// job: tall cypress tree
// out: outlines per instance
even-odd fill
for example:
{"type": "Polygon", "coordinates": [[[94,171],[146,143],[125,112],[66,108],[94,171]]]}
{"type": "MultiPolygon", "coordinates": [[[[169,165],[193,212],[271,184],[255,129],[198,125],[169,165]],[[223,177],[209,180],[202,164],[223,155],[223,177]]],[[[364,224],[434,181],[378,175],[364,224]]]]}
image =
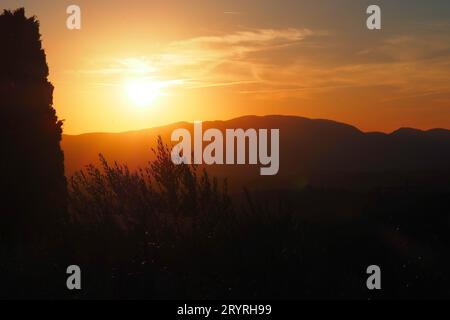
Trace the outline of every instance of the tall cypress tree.
{"type": "Polygon", "coordinates": [[[62,230],[67,214],[67,194],[63,153],[60,147],[62,131],[62,121],[58,120],[53,104],[53,86],[48,80],[49,71],[39,32],[39,23],[35,17],[26,18],[25,11],[22,7],[14,12],[5,10],[0,16],[0,164],[0,190],[2,197],[0,204],[0,246],[2,250],[0,259],[11,265],[13,269],[23,269],[24,274],[43,262],[54,263],[57,258],[55,248],[61,244],[62,230]]]}

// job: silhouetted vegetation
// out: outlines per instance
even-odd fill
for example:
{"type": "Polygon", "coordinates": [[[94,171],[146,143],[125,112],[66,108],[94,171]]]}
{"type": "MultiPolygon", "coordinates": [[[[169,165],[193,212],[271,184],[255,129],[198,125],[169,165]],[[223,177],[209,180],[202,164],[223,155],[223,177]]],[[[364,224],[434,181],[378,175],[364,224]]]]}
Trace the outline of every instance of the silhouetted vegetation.
{"type": "MultiPolygon", "coordinates": [[[[45,54],[41,44],[38,21],[33,17],[27,19],[23,8],[13,12],[5,10],[0,16],[0,116],[0,148],[2,152],[0,159],[1,176],[0,183],[1,200],[0,249],[0,259],[2,263],[2,273],[8,274],[6,281],[2,281],[1,290],[8,296],[20,295],[33,287],[36,283],[40,283],[41,272],[55,267],[56,261],[61,260],[60,251],[62,240],[64,221],[67,217],[67,195],[63,154],[60,146],[62,122],[58,119],[52,106],[53,85],[47,80],[48,71],[45,54]]],[[[45,295],[46,290],[50,290],[51,284],[47,283],[46,289],[39,291],[45,295]]]]}
{"type": "Polygon", "coordinates": [[[448,255],[450,198],[448,191],[435,191],[398,189],[364,192],[318,189],[309,186],[301,190],[270,191],[253,194],[247,191],[231,200],[226,191],[226,184],[219,183],[193,166],[173,166],[169,151],[159,138],[156,160],[145,169],[130,173],[125,165],[110,164],[101,156],[101,168],[90,166],[74,175],[70,182],[70,197],[74,251],[73,259],[84,269],[84,290],[76,295],[81,297],[138,298],[291,298],[446,297],[449,293],[449,259],[448,255]],[[366,287],[366,268],[372,264],[380,265],[383,271],[383,292],[369,292],[366,287]]]}
{"type": "MultiPolygon", "coordinates": [[[[100,155],[100,167],[91,165],[71,176],[67,189],[60,141],[62,124],[52,107],[52,85],[47,81],[48,70],[36,18],[26,18],[23,8],[14,12],[6,11],[0,16],[0,102],[1,192],[0,251],[1,297],[84,298],[289,298],[414,298],[449,297],[450,293],[450,192],[449,183],[440,181],[437,187],[427,183],[420,186],[404,183],[404,187],[360,189],[322,188],[306,183],[285,189],[228,194],[226,181],[218,181],[196,166],[172,164],[168,148],[159,137],[154,159],[143,169],[131,171],[126,165],[108,162],[100,155]],[[82,272],[82,291],[67,291],[65,268],[70,264],[80,265],[82,272]],[[369,292],[366,287],[366,268],[374,263],[382,268],[382,291],[369,292]]],[[[355,137],[344,150],[342,159],[323,155],[328,148],[336,150],[334,128],[327,136],[332,139],[309,160],[312,169],[320,159],[325,166],[332,162],[343,169],[352,158],[352,164],[363,167],[366,157],[376,165],[379,159],[363,152],[347,159],[347,152],[367,144],[363,134],[352,129],[343,128],[355,137]]],[[[438,154],[439,148],[448,146],[445,132],[432,132],[420,144],[438,154]]],[[[388,169],[395,170],[403,164],[403,160],[385,160],[388,169]]],[[[383,175],[394,176],[390,170],[372,172],[375,181],[383,175]]],[[[406,137],[399,133],[400,141],[387,146],[407,145],[409,130],[406,137]]],[[[377,134],[371,138],[375,147],[388,138],[377,134]]],[[[290,156],[289,163],[299,167],[301,158],[290,156]]],[[[448,166],[443,157],[437,162],[444,173],[448,166]]],[[[424,158],[418,167],[428,169],[424,158]]],[[[288,140],[298,140],[295,134],[290,134],[288,140]]],[[[349,177],[340,171],[343,181],[349,177]]]]}

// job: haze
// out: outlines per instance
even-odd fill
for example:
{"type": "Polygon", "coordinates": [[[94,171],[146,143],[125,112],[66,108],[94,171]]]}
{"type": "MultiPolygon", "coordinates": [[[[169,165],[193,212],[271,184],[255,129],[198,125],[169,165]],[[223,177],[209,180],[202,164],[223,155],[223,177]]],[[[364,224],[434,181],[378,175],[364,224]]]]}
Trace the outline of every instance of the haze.
{"type": "Polygon", "coordinates": [[[189,1],[93,1],[77,0],[82,11],[82,30],[72,32],[65,27],[67,6],[74,3],[66,1],[2,1],[2,7],[11,9],[24,6],[28,15],[36,15],[41,23],[41,31],[50,69],[50,79],[55,87],[54,104],[60,118],[65,119],[64,132],[71,134],[105,131],[112,132],[135,130],[180,121],[227,119],[244,115],[287,114],[330,119],[352,124],[366,131],[391,131],[404,126],[425,129],[437,127],[450,128],[450,3],[446,1],[337,1],[331,0],[259,1],[209,1],[205,0],[189,1]],[[382,7],[382,31],[369,31],[365,26],[365,10],[372,3],[382,7]],[[152,88],[151,94],[144,95],[141,88],[152,88]],[[130,81],[132,96],[126,92],[130,81]]]}

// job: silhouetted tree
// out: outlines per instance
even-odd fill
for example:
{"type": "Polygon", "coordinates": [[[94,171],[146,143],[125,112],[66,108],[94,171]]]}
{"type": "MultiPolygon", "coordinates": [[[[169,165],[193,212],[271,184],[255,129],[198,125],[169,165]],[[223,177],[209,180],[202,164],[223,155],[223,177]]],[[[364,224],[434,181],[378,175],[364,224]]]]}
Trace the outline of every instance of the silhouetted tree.
{"type": "Polygon", "coordinates": [[[15,268],[23,268],[23,274],[28,272],[27,268],[35,269],[36,263],[44,261],[54,264],[56,246],[61,244],[62,228],[66,214],[67,195],[63,153],[60,147],[62,128],[62,121],[58,120],[53,104],[53,86],[47,79],[49,72],[39,30],[39,23],[35,17],[27,18],[22,7],[14,12],[5,10],[0,16],[0,143],[1,153],[0,162],[1,168],[0,189],[2,196],[1,207],[0,230],[2,254],[1,259],[15,268]]]}

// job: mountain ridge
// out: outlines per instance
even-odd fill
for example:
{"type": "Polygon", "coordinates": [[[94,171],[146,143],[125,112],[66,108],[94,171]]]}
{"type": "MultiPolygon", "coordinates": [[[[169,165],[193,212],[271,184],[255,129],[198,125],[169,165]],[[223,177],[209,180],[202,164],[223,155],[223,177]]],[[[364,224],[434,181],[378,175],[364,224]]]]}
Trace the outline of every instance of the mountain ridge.
{"type": "MultiPolygon", "coordinates": [[[[260,166],[240,165],[218,165],[208,166],[208,170],[219,177],[227,177],[241,185],[262,184],[276,181],[280,185],[290,185],[298,180],[311,182],[338,175],[343,182],[349,176],[373,175],[380,176],[388,172],[400,173],[403,177],[405,173],[436,172],[450,172],[450,130],[440,128],[425,130],[410,128],[400,128],[390,133],[364,132],[351,125],[327,119],[311,119],[303,117],[279,115],[259,116],[250,115],[227,120],[206,121],[202,123],[203,131],[213,127],[220,130],[241,128],[270,129],[280,129],[280,170],[278,176],[262,178],[258,174],[260,166]]],[[[171,145],[170,137],[173,130],[177,128],[184,128],[193,131],[193,122],[178,122],[170,125],[119,133],[90,133],[78,135],[63,135],[62,146],[65,153],[66,175],[69,176],[89,163],[98,163],[98,154],[102,153],[108,160],[126,164],[132,169],[146,166],[149,161],[155,159],[152,150],[156,145],[157,137],[161,136],[166,144],[171,145]]]]}
{"type": "MultiPolygon", "coordinates": [[[[272,115],[247,115],[233,118],[225,120],[212,120],[202,121],[205,123],[226,123],[243,120],[266,118],[277,118],[275,117],[288,118],[299,119],[311,121],[323,122],[327,122],[346,126],[354,128],[359,131],[363,133],[370,134],[378,134],[391,135],[398,132],[403,132],[413,130],[418,131],[423,133],[432,132],[442,132],[450,134],[450,129],[442,128],[439,127],[435,128],[425,129],[421,129],[410,127],[400,127],[390,132],[374,131],[364,131],[360,129],[356,126],[339,121],[329,119],[319,118],[309,118],[300,116],[290,115],[281,115],[276,114],[272,115]]],[[[153,130],[169,127],[180,126],[184,126],[193,124],[195,122],[183,121],[176,122],[158,126],[145,128],[134,130],[130,130],[115,132],[107,132],[103,131],[95,132],[96,131],[76,134],[63,134],[64,136],[68,136],[73,137],[78,136],[102,134],[122,134],[135,133],[144,131],[153,130]]]]}

